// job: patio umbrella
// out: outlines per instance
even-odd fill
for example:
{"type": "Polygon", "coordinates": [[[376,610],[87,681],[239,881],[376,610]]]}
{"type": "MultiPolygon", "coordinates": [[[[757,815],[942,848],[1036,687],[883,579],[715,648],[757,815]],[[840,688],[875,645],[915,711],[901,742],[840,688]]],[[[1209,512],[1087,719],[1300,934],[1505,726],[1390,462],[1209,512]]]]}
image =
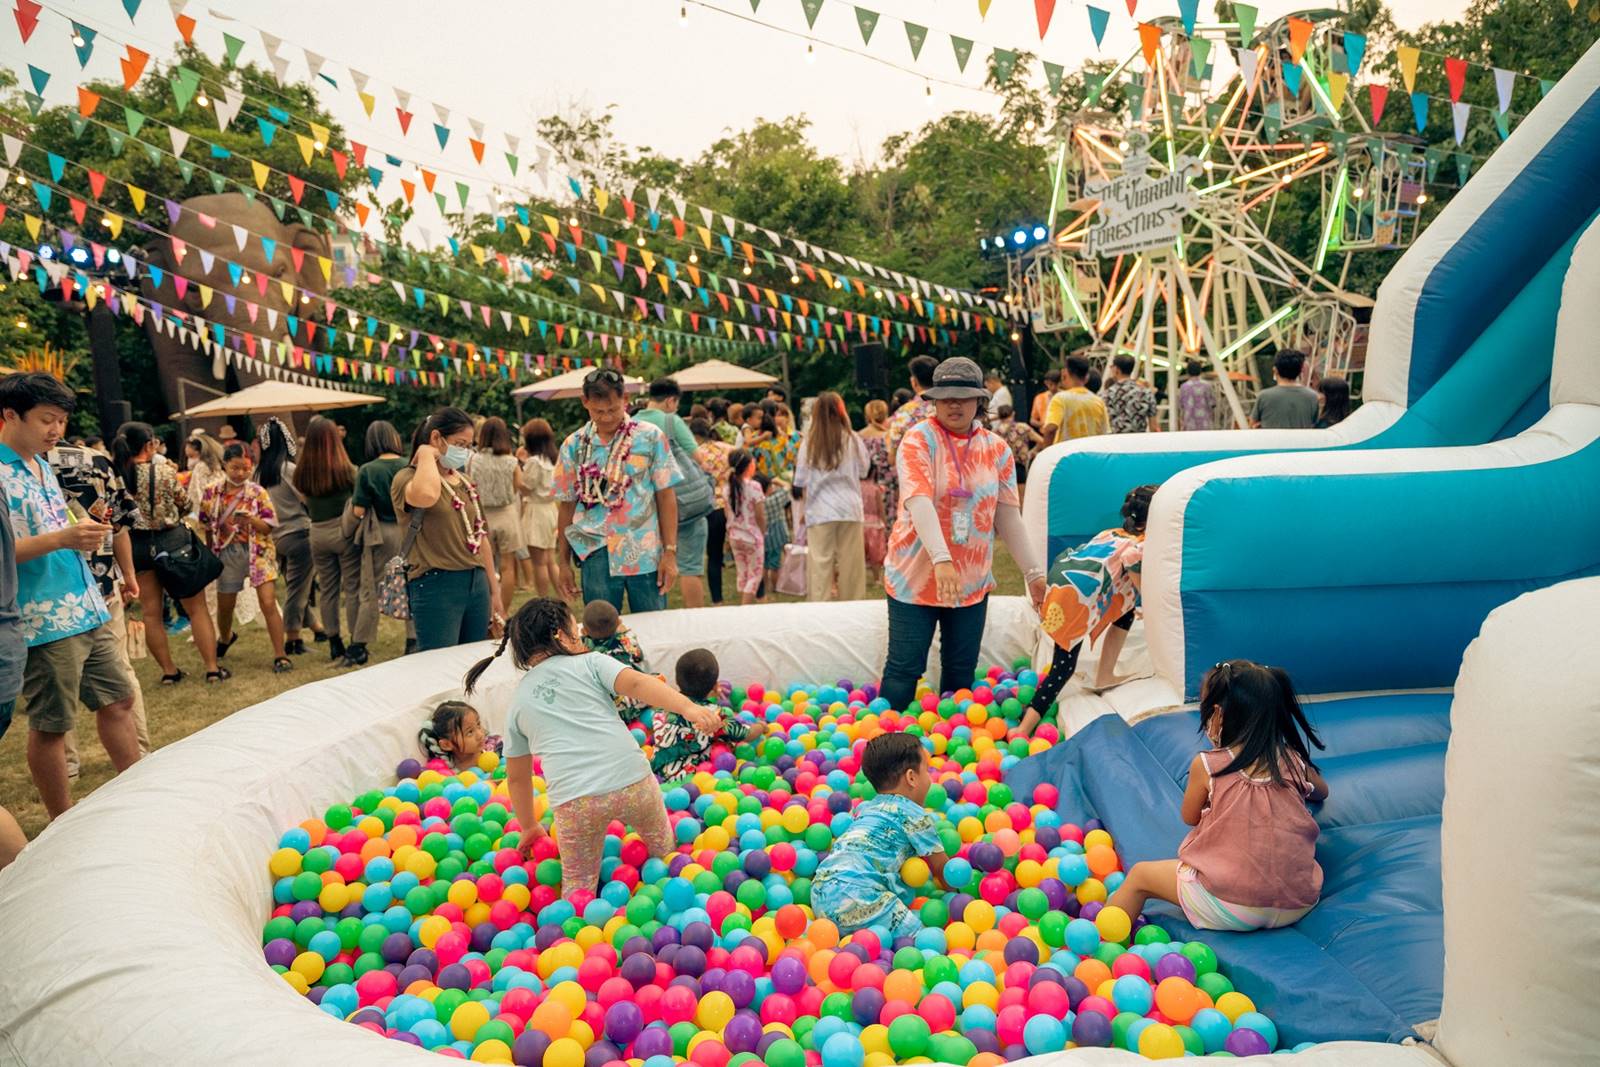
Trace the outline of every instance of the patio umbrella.
{"type": "Polygon", "coordinates": [[[288,382],[265,381],[191,407],[180,413],[185,418],[200,418],[274,414],[301,411],[318,412],[338,408],[352,407],[385,402],[385,398],[381,396],[288,382]]]}
{"type": "Polygon", "coordinates": [[[777,383],[779,378],[717,359],[712,359],[691,366],[668,376],[684,391],[719,389],[756,389],[777,383]]]}
{"type": "MultiPolygon", "coordinates": [[[[584,379],[595,369],[586,367],[576,369],[522,386],[513,391],[514,397],[544,400],[572,399],[580,397],[584,379]]],[[[624,393],[638,393],[646,387],[641,379],[624,375],[624,393]]]]}

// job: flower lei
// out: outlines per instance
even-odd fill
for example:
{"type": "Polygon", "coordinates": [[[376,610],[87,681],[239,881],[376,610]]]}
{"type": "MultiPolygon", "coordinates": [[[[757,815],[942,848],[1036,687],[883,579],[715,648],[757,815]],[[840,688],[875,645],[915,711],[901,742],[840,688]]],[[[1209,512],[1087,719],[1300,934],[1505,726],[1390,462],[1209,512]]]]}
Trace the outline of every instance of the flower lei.
{"type": "Polygon", "coordinates": [[[595,462],[594,455],[598,436],[591,421],[579,431],[579,446],[576,461],[576,494],[578,503],[587,506],[599,506],[609,510],[621,505],[634,480],[627,467],[638,422],[626,417],[611,441],[604,466],[595,462]]]}
{"type": "Polygon", "coordinates": [[[487,534],[487,528],[477,490],[469,478],[461,477],[460,481],[464,486],[475,507],[476,518],[467,517],[465,503],[457,493],[448,480],[441,478],[441,485],[450,498],[452,508],[460,515],[466,531],[466,546],[469,554],[476,554],[487,534]]]}

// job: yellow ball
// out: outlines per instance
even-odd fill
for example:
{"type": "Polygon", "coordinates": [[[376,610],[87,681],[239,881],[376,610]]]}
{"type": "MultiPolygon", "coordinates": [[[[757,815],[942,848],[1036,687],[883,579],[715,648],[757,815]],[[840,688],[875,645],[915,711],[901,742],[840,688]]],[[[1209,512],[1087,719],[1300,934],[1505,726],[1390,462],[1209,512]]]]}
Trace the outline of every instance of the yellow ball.
{"type": "Polygon", "coordinates": [[[322,956],[315,952],[305,951],[298,954],[294,959],[289,970],[300,973],[309,984],[313,984],[321,978],[326,968],[326,963],[322,956]]]}
{"type": "Polygon", "coordinates": [[[1113,999],[1112,995],[1115,985],[1115,979],[1111,978],[1107,978],[1095,989],[1095,995],[1103,998],[1109,1000],[1113,999]]]}
{"type": "Polygon", "coordinates": [[[1231,991],[1221,995],[1216,1002],[1215,1008],[1226,1016],[1232,1024],[1243,1014],[1257,1010],[1250,997],[1236,991],[1231,991]]]}
{"type": "Polygon", "coordinates": [[[984,835],[983,823],[974,816],[968,816],[961,819],[957,825],[958,834],[964,842],[974,842],[984,835]]]}
{"type": "Polygon", "coordinates": [[[579,1042],[569,1037],[563,1037],[551,1043],[545,1052],[543,1060],[544,1067],[583,1067],[585,1056],[585,1049],[579,1042]]]}
{"type": "Polygon", "coordinates": [[[1108,905],[1100,910],[1094,921],[1102,939],[1107,942],[1125,943],[1131,932],[1131,919],[1122,908],[1114,905],[1108,905]]]}
{"type": "Polygon", "coordinates": [[[512,903],[519,911],[526,910],[531,900],[531,892],[528,886],[520,883],[512,883],[504,886],[501,897],[512,903]]]}
{"type": "Polygon", "coordinates": [[[590,1025],[579,1018],[572,1023],[568,1036],[577,1042],[586,1050],[594,1044],[595,1038],[594,1032],[590,1025]]]}
{"type": "Polygon", "coordinates": [[[1015,875],[1018,885],[1023,888],[1036,887],[1042,882],[1045,876],[1043,865],[1034,860],[1022,860],[1018,863],[1015,875]]]}
{"type": "Polygon", "coordinates": [[[275,851],[269,860],[269,872],[276,878],[291,877],[301,872],[303,857],[300,852],[292,848],[285,847],[275,851]]]}
{"type": "Polygon", "coordinates": [[[968,904],[963,915],[963,921],[980,935],[995,927],[997,919],[994,907],[985,900],[975,900],[968,904]]]}
{"type": "Polygon", "coordinates": [[[720,1033],[732,1018],[736,1010],[734,1003],[729,995],[720,991],[714,991],[701,998],[695,1016],[695,1022],[705,1030],[720,1033]]]}
{"type": "Polygon", "coordinates": [[[1139,1054],[1151,1059],[1173,1059],[1182,1058],[1185,1053],[1185,1046],[1181,1037],[1172,1026],[1160,1023],[1154,1023],[1144,1028],[1137,1041],[1139,1054]]]}
{"type": "Polygon", "coordinates": [[[356,828],[365,834],[370,839],[380,838],[385,832],[386,828],[382,820],[374,816],[369,815],[364,817],[356,824],[356,828]]]}
{"type": "Polygon", "coordinates": [[[606,939],[605,931],[593,926],[586,926],[579,930],[574,940],[586,952],[595,945],[606,939]]]}
{"type": "Polygon", "coordinates": [[[452,1035],[459,1040],[471,1041],[481,1026],[490,1021],[491,1016],[483,1003],[476,1001],[466,1001],[459,1005],[451,1015],[449,1025],[452,1035]]]}
{"type": "Polygon", "coordinates": [[[810,818],[805,808],[798,805],[784,809],[781,816],[781,823],[785,831],[794,834],[801,834],[810,826],[810,818]]]}
{"type": "Polygon", "coordinates": [[[971,950],[976,942],[976,932],[964,922],[953,922],[946,929],[946,939],[948,947],[953,950],[971,950]]]}
{"type": "Polygon", "coordinates": [[[1080,884],[1076,891],[1079,903],[1104,902],[1107,898],[1107,892],[1103,882],[1098,879],[1091,877],[1080,884]]]}
{"type": "Polygon", "coordinates": [[[490,912],[490,906],[480,901],[465,909],[463,917],[465,923],[470,927],[476,927],[489,920],[490,912]]]}
{"type": "Polygon", "coordinates": [[[419,880],[426,881],[433,878],[438,863],[428,852],[417,850],[407,861],[404,869],[415,875],[419,880]]]}
{"type": "Polygon", "coordinates": [[[700,836],[703,842],[702,847],[715,851],[722,851],[728,848],[731,838],[727,830],[720,826],[709,826],[700,836]]]}
{"type": "Polygon", "coordinates": [[[419,925],[418,936],[421,945],[426,948],[432,949],[439,938],[449,931],[450,927],[449,921],[439,915],[430,915],[422,920],[419,925]]]}
{"type": "Polygon", "coordinates": [[[880,1024],[873,1024],[864,1028],[859,1036],[859,1040],[863,1048],[868,1055],[875,1053],[888,1053],[890,1049],[888,1037],[888,1028],[880,1024]]]}
{"type": "MultiPolygon", "coordinates": [[[[574,1019],[578,1019],[586,1004],[586,994],[582,987],[572,980],[556,984],[550,991],[549,998],[562,1003],[569,1009],[574,1019]]],[[[582,961],[581,952],[575,945],[571,945],[572,954],[577,961],[565,965],[575,967],[582,961]]]]}
{"type": "Polygon", "coordinates": [[[892,1067],[896,1062],[892,1053],[888,1052],[869,1052],[864,1058],[863,1067],[892,1067]]]}
{"type": "Polygon", "coordinates": [[[302,996],[309,992],[310,984],[302,974],[292,969],[282,973],[283,979],[302,996]]]}
{"type": "Polygon", "coordinates": [[[1083,846],[1085,851],[1097,845],[1111,846],[1113,842],[1111,835],[1103,829],[1095,829],[1084,835],[1083,846]]]}
{"type": "Polygon", "coordinates": [[[344,884],[335,882],[325,884],[318,898],[319,906],[326,912],[332,913],[340,911],[349,903],[349,890],[344,884]]]}
{"type": "Polygon", "coordinates": [[[480,752],[477,762],[478,768],[487,774],[493,771],[499,766],[500,758],[498,754],[491,751],[480,752]]]}
{"type": "Polygon", "coordinates": [[[471,1060],[475,1062],[499,1064],[514,1064],[511,1048],[498,1039],[489,1039],[475,1047],[471,1055],[471,1060]]]}
{"type": "Polygon", "coordinates": [[[454,881],[449,887],[447,893],[447,898],[450,903],[463,910],[476,903],[478,898],[476,883],[466,879],[454,881]]]}
{"type": "Polygon", "coordinates": [[[1000,995],[998,988],[993,983],[978,981],[972,983],[963,990],[962,997],[962,1008],[969,1008],[975,1006],[982,1006],[992,1010],[997,1008],[1000,995]]]}
{"type": "Polygon", "coordinates": [[[902,866],[900,875],[905,884],[913,889],[921,887],[927,883],[931,875],[929,867],[925,860],[918,857],[911,857],[902,866]]]}

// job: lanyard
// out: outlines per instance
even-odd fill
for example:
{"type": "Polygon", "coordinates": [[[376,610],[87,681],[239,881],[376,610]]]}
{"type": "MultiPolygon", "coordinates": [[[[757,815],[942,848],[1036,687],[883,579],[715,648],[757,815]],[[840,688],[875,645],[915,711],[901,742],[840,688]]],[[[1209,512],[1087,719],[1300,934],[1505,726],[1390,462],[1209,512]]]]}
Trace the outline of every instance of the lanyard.
{"type": "Polygon", "coordinates": [[[957,439],[942,424],[934,421],[951,455],[956,471],[959,491],[951,494],[960,497],[971,496],[970,492],[966,487],[965,468],[966,453],[970,450],[975,433],[975,428],[969,430],[963,447],[958,451],[955,443],[957,439]]]}

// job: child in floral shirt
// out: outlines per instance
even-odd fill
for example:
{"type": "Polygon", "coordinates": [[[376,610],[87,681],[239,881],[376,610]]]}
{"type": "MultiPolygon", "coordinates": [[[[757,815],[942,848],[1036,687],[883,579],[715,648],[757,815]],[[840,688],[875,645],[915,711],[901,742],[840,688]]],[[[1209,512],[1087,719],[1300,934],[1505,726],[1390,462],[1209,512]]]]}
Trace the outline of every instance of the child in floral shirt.
{"type": "MultiPolygon", "coordinates": [[[[765,730],[764,724],[741,721],[730,708],[720,707],[721,723],[714,733],[703,733],[677,714],[658,712],[654,727],[651,766],[656,777],[664,782],[676,779],[694,770],[709,759],[715,740],[734,744],[761,736],[765,730]]],[[[717,706],[719,665],[713,653],[705,649],[692,649],[679,658],[675,671],[677,687],[689,699],[708,706],[717,706]]]]}
{"type": "Polygon", "coordinates": [[[270,535],[278,520],[267,490],[250,478],[254,467],[249,454],[241,444],[230,444],[224,452],[224,478],[211,482],[202,492],[198,514],[209,547],[223,562],[223,571],[218,580],[218,653],[219,659],[237,638],[232,632],[234,610],[239,594],[247,587],[255,589],[274,652],[273,672],[282,673],[294,668],[285,654],[283,621],[276,599],[277,564],[275,547],[270,535]]]}
{"type": "MultiPolygon", "coordinates": [[[[605,654],[627,667],[649,673],[642,650],[633,634],[621,624],[619,612],[609,601],[596,599],[586,604],[582,622],[584,642],[588,650],[605,654]]],[[[616,702],[619,714],[630,726],[637,724],[645,708],[626,697],[618,696],[616,702]]]]}

